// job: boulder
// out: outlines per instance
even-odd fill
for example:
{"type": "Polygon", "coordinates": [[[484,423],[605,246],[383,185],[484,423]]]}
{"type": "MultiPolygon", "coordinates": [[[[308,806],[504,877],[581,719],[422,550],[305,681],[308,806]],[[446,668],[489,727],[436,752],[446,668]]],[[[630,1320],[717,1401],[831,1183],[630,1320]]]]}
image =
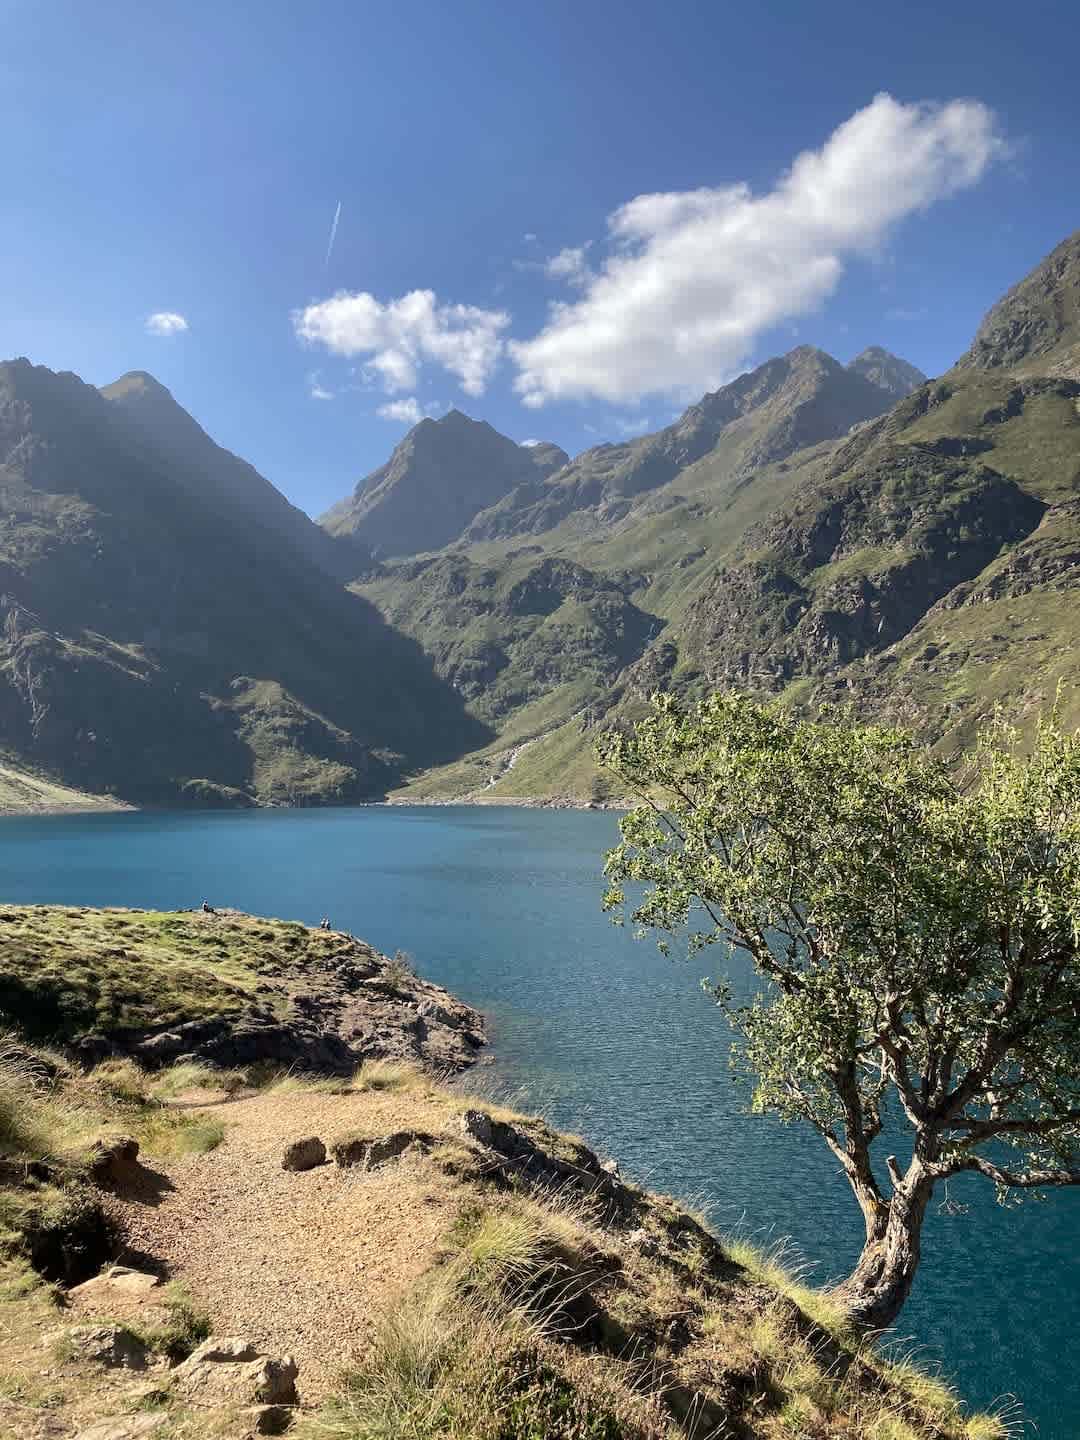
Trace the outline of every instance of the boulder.
{"type": "Polygon", "coordinates": [[[446,1006],[434,1000],[428,999],[420,1002],[417,1008],[418,1014],[427,1024],[435,1023],[444,1025],[453,1030],[461,1029],[467,1024],[469,1017],[468,1012],[460,1013],[453,1011],[446,1006]]]}
{"type": "Polygon", "coordinates": [[[276,1406],[296,1404],[297,1399],[295,1382],[299,1369],[291,1356],[276,1358],[260,1353],[252,1342],[237,1336],[205,1341],[173,1373],[174,1386],[191,1402],[202,1405],[276,1406]]]}
{"type": "Polygon", "coordinates": [[[67,1351],[72,1359],[99,1364],[108,1368],[122,1368],[139,1371],[146,1368],[148,1353],[145,1343],[125,1327],[115,1324],[64,1327],[51,1331],[44,1337],[43,1344],[67,1351]]]}
{"type": "Polygon", "coordinates": [[[308,1137],[292,1141],[285,1149],[281,1163],[283,1169],[293,1171],[305,1171],[326,1163],[327,1155],[325,1144],[318,1137],[308,1137]]]}

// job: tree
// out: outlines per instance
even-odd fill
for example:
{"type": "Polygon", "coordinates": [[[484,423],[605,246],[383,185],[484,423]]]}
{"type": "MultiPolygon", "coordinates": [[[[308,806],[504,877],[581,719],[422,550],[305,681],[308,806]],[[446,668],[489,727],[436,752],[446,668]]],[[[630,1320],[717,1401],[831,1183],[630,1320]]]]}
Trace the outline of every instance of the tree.
{"type": "Polygon", "coordinates": [[[906,1299],[919,1261],[921,1227],[934,1188],[954,1176],[971,1171],[996,1184],[1001,1199],[1052,1186],[1080,1184],[1080,734],[1063,734],[1054,718],[1041,723],[1025,756],[1016,733],[999,722],[988,728],[961,769],[950,768],[898,729],[788,719],[779,709],[720,693],[688,711],[670,697],[654,697],[652,713],[630,732],[609,731],[598,743],[598,756],[642,801],[621,820],[622,842],[607,855],[605,907],[624,917],[628,883],[636,889],[631,918],[644,930],[689,930],[690,953],[715,944],[750,957],[763,988],[751,1004],[736,1004],[727,982],[705,983],[736,1027],[736,1062],[755,1076],[754,1108],[811,1124],[837,1158],[862,1210],[866,1241],[856,1268],[837,1290],[857,1322],[876,1328],[892,1324],[906,1299]],[[875,1154],[899,1129],[903,1159],[875,1154]]]}

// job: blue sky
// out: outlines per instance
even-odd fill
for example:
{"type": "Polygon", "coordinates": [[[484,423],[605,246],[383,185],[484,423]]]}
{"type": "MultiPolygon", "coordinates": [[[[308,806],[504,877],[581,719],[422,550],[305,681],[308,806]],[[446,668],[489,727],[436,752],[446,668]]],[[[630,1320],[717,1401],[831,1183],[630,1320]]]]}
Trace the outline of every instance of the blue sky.
{"type": "Polygon", "coordinates": [[[410,416],[456,405],[518,439],[551,437],[571,451],[661,424],[703,389],[798,343],[816,343],[842,359],[879,342],[934,374],[963,351],[985,308],[1080,222],[1080,97],[1075,80],[1080,8],[1076,3],[826,4],[743,5],[550,0],[535,4],[231,0],[230,4],[0,0],[0,132],[5,136],[0,234],[0,355],[20,354],[102,385],[130,368],[153,372],[219,441],[253,462],[297,503],[317,514],[390,452],[410,416]],[[341,212],[328,264],[331,222],[341,212]]]}

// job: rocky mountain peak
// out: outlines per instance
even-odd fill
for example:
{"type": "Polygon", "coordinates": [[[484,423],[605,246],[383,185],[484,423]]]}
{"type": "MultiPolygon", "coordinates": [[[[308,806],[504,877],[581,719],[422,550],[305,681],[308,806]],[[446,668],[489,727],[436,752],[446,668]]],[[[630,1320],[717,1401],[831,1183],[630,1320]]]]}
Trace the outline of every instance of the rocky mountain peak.
{"type": "Polygon", "coordinates": [[[957,369],[1008,370],[1027,375],[1052,375],[1080,379],[1080,230],[1063,241],[1044,260],[990,309],[980,326],[970,348],[957,363],[957,369]]]}
{"type": "Polygon", "coordinates": [[[894,402],[899,402],[924,384],[928,377],[916,367],[882,347],[874,345],[865,349],[848,364],[847,369],[860,375],[892,398],[894,402]]]}
{"type": "Polygon", "coordinates": [[[387,463],[361,480],[352,494],[324,515],[320,523],[334,536],[350,536],[385,555],[405,555],[438,548],[457,538],[479,512],[495,504],[520,485],[544,479],[565,464],[568,457],[559,447],[546,444],[525,448],[493,428],[488,422],[474,419],[454,408],[438,419],[425,418],[400,441],[387,463]]]}
{"type": "Polygon", "coordinates": [[[138,396],[159,396],[173,401],[172,393],[148,371],[135,370],[126,373],[107,386],[101,388],[101,392],[106,398],[115,400],[138,396]]]}

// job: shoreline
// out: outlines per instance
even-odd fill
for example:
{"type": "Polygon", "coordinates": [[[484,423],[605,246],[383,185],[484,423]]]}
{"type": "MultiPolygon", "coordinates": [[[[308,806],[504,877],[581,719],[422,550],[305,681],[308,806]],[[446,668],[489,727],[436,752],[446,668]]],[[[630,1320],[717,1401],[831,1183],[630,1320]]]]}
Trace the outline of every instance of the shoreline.
{"type": "Polygon", "coordinates": [[[413,799],[404,797],[389,797],[380,801],[368,802],[374,805],[387,807],[404,806],[444,807],[463,806],[479,806],[548,809],[573,809],[586,811],[625,810],[633,807],[629,800],[593,801],[564,796],[539,797],[494,796],[485,797],[481,793],[455,797],[413,799]]]}
{"type": "Polygon", "coordinates": [[[234,813],[237,808],[248,810],[342,810],[353,808],[447,808],[468,806],[591,811],[622,811],[632,808],[632,801],[588,801],[566,796],[532,797],[465,795],[467,796],[414,798],[399,796],[354,802],[350,804],[309,805],[256,804],[249,807],[156,807],[140,806],[116,800],[87,796],[85,802],[45,801],[23,805],[0,804],[0,819],[8,818],[120,813],[159,813],[163,814],[234,813]]]}
{"type": "Polygon", "coordinates": [[[112,801],[89,796],[85,802],[46,801],[22,805],[0,804],[0,818],[13,818],[17,817],[115,813],[137,813],[140,807],[119,801],[112,801]]]}

